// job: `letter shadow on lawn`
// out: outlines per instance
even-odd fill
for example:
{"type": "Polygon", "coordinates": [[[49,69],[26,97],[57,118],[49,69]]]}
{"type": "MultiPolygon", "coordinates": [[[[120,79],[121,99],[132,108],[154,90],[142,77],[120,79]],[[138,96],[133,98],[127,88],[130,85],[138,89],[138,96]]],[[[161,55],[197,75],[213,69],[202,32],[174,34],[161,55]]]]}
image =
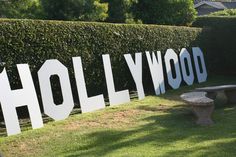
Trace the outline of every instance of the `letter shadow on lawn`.
{"type": "MultiPolygon", "coordinates": [[[[24,106],[25,107],[21,107],[17,108],[17,112],[19,116],[19,112],[23,112],[24,110],[24,118],[19,118],[19,121],[21,129],[21,133],[28,130],[32,130],[32,124],[29,118],[28,108],[24,106]],[[20,110],[22,111],[19,111],[20,110]]],[[[3,117],[0,116],[0,131],[0,137],[6,137],[7,135],[5,123],[3,117]]],[[[50,122],[55,121],[53,119],[42,113],[42,116],[44,125],[50,122]]],[[[81,114],[81,110],[79,108],[75,107],[70,115],[70,116],[73,115],[81,114]]],[[[0,113],[1,111],[1,105],[0,107],[0,113]]],[[[3,113],[0,114],[1,115],[3,113]]]]}
{"type": "MultiPolygon", "coordinates": [[[[63,155],[68,157],[87,156],[106,156],[115,155],[109,153],[114,153],[117,151],[121,152],[127,151],[127,154],[123,154],[121,155],[139,154],[139,152],[132,152],[134,147],[145,148],[149,144],[155,148],[157,153],[160,151],[162,156],[182,156],[187,154],[198,153],[202,156],[208,156],[215,155],[219,152],[226,152],[229,154],[235,153],[236,135],[235,130],[236,127],[232,127],[235,116],[228,119],[230,116],[234,115],[235,109],[231,110],[217,110],[217,115],[213,116],[217,123],[212,126],[208,127],[197,126],[194,122],[194,117],[191,112],[186,112],[186,108],[179,106],[175,108],[164,111],[168,114],[164,114],[152,116],[142,119],[142,121],[149,121],[150,123],[133,128],[119,131],[115,130],[98,131],[88,134],[86,138],[92,137],[93,140],[87,144],[66,152],[67,151],[62,152],[63,155]],[[208,145],[198,145],[202,142],[209,142],[222,139],[224,141],[215,142],[208,145]],[[178,146],[175,147],[171,145],[179,142],[178,146]],[[179,148],[182,144],[181,142],[187,145],[179,148]],[[225,115],[229,115],[229,117],[225,117],[225,115]],[[225,125],[228,121],[229,125],[225,125]],[[142,134],[142,136],[138,135],[142,134]]],[[[142,108],[145,110],[150,110],[147,108],[142,108]]]]}

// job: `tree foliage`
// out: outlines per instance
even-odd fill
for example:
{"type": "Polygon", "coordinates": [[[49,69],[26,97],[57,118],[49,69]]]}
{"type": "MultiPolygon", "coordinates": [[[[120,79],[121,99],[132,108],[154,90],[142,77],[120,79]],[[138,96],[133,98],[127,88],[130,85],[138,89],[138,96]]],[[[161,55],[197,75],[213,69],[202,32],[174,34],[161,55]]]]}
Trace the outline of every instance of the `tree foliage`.
{"type": "Polygon", "coordinates": [[[187,25],[194,21],[196,14],[193,3],[193,0],[2,0],[2,5],[0,5],[0,16],[10,18],[31,18],[38,19],[61,20],[68,20],[91,21],[102,21],[118,23],[135,23],[156,24],[184,25],[187,25]]]}
{"type": "Polygon", "coordinates": [[[100,0],[41,0],[41,4],[46,17],[46,19],[61,20],[74,20],[93,21],[103,21],[107,18],[108,14],[107,15],[108,8],[108,4],[106,3],[101,3],[100,0]]]}
{"type": "Polygon", "coordinates": [[[0,15],[1,17],[14,18],[26,18],[30,19],[41,18],[42,16],[42,14],[39,2],[38,0],[4,0],[1,2],[0,9],[0,15]]]}
{"type": "Polygon", "coordinates": [[[166,24],[183,25],[187,25],[194,21],[196,14],[192,0],[139,0],[137,4],[135,6],[135,14],[136,18],[140,19],[144,22],[142,23],[153,24],[166,24]]]}
{"type": "Polygon", "coordinates": [[[139,21],[134,21],[134,17],[132,11],[133,5],[139,1],[137,0],[104,0],[105,3],[106,1],[109,5],[109,9],[108,12],[109,16],[107,20],[107,21],[117,23],[135,23],[139,21]]]}

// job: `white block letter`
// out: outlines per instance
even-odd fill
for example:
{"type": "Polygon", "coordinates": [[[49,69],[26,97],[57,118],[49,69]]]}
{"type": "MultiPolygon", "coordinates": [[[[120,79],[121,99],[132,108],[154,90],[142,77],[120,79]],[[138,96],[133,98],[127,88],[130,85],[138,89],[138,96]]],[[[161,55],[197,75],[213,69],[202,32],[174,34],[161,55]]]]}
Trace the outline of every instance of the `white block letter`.
{"type": "Polygon", "coordinates": [[[44,110],[45,114],[46,114],[55,120],[62,120],[67,118],[71,112],[74,106],[74,105],[71,88],[68,71],[66,67],[61,63],[57,60],[47,60],[43,65],[38,72],[39,81],[41,92],[44,110]],[[53,96],[50,81],[50,77],[54,75],[56,75],[59,77],[60,81],[63,99],[63,103],[59,105],[55,105],[53,98],[53,96]]]}
{"type": "Polygon", "coordinates": [[[26,64],[19,64],[17,66],[23,89],[11,90],[5,67],[1,74],[0,75],[0,100],[3,114],[8,135],[13,135],[17,134],[21,132],[17,114],[16,109],[16,107],[27,106],[28,108],[30,119],[32,124],[32,128],[34,129],[43,127],[43,123],[40,110],[38,101],[35,89],[30,71],[29,66],[26,64]]]}
{"type": "Polygon", "coordinates": [[[165,62],[167,74],[168,80],[169,85],[174,89],[178,89],[180,86],[182,80],[181,76],[179,63],[177,54],[172,49],[168,49],[166,53],[164,59],[165,57],[165,62]],[[174,64],[174,69],[171,68],[171,64],[170,61],[172,60],[174,64]],[[174,76],[172,75],[172,71],[175,70],[176,75],[175,79],[174,76]]]}
{"type": "Polygon", "coordinates": [[[125,58],[131,73],[135,82],[138,94],[139,100],[144,99],[145,97],[143,86],[142,79],[142,53],[136,53],[135,56],[135,63],[133,60],[131,54],[125,54],[124,56],[125,58]]]}
{"type": "Polygon", "coordinates": [[[194,60],[196,72],[199,84],[200,83],[205,82],[207,79],[207,72],[205,63],[203,54],[200,48],[198,47],[194,47],[193,49],[192,47],[194,60]],[[202,70],[202,71],[201,73],[200,66],[200,65],[201,64],[202,70]],[[198,58],[200,58],[200,62],[202,63],[200,63],[199,62],[198,58]]]}
{"type": "Polygon", "coordinates": [[[105,103],[103,95],[100,95],[88,98],[85,81],[84,76],[81,59],[80,57],[74,57],[73,59],[73,63],[75,75],[77,87],[78,92],[79,96],[80,104],[82,113],[94,111],[100,109],[105,108],[105,103]]]}
{"type": "MultiPolygon", "coordinates": [[[[129,91],[127,90],[125,90],[117,92],[115,90],[113,76],[111,65],[110,58],[108,54],[106,55],[102,55],[104,67],[105,74],[107,87],[108,93],[110,104],[111,105],[116,105],[124,103],[130,102],[129,91]]],[[[122,77],[121,75],[120,77],[122,77]]]]}
{"type": "Polygon", "coordinates": [[[165,86],[164,82],[163,67],[162,62],[161,53],[159,50],[157,53],[157,59],[155,54],[153,51],[152,56],[152,60],[150,54],[147,50],[146,55],[148,62],[149,67],[152,78],[155,91],[156,96],[157,95],[160,95],[160,93],[164,94],[165,92],[165,86]]]}
{"type": "Polygon", "coordinates": [[[188,85],[192,85],[194,80],[194,76],[192,64],[190,55],[186,48],[183,48],[180,53],[179,56],[180,56],[181,70],[182,68],[183,79],[186,83],[188,85]],[[189,74],[188,76],[186,67],[185,63],[185,59],[187,62],[189,74]]]}

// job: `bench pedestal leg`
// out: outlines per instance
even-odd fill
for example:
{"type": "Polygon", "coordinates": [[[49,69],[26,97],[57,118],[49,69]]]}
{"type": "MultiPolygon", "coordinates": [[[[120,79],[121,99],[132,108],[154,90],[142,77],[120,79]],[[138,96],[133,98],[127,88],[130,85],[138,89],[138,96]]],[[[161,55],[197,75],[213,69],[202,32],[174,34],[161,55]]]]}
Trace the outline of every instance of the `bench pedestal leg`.
{"type": "Polygon", "coordinates": [[[227,100],[229,104],[236,104],[236,91],[234,90],[228,90],[230,91],[225,91],[225,95],[227,96],[227,100]]]}
{"type": "Polygon", "coordinates": [[[217,96],[217,93],[215,92],[207,92],[206,96],[211,99],[215,100],[217,96]]]}
{"type": "Polygon", "coordinates": [[[199,106],[201,105],[197,106],[197,105],[192,106],[194,112],[197,117],[197,119],[196,123],[200,125],[205,125],[203,126],[212,125],[213,123],[213,122],[211,118],[211,116],[214,110],[214,104],[206,106],[199,106]]]}

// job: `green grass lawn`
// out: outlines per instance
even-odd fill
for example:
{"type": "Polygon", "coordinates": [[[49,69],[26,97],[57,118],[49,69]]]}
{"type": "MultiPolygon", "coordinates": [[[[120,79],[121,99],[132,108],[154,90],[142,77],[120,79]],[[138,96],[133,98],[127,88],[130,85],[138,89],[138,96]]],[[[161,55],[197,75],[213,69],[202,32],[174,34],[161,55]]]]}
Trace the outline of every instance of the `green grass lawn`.
{"type": "Polygon", "coordinates": [[[58,122],[46,122],[44,128],[35,130],[31,130],[28,125],[22,127],[23,133],[15,136],[6,137],[4,129],[1,129],[0,144],[0,151],[5,157],[18,156],[68,156],[86,156],[90,157],[97,156],[131,156],[129,157],[143,156],[217,156],[221,157],[226,156],[236,156],[236,110],[234,105],[221,105],[221,99],[218,100],[215,111],[213,115],[214,125],[209,127],[205,127],[199,126],[194,123],[195,119],[189,107],[179,99],[179,95],[184,92],[191,90],[197,87],[203,86],[236,83],[236,78],[215,77],[210,78],[208,82],[200,85],[195,85],[191,87],[182,87],[178,90],[168,90],[166,94],[161,96],[147,96],[144,100],[140,101],[135,99],[130,103],[114,107],[110,107],[96,112],[84,114],[79,114],[75,111],[68,119],[58,122]]]}

